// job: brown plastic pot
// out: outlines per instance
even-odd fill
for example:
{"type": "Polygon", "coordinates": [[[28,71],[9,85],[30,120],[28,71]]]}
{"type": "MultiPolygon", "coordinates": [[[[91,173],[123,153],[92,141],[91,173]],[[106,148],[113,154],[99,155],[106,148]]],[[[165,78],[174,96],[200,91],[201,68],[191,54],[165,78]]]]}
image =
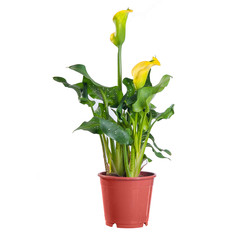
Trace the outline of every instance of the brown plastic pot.
{"type": "Polygon", "coordinates": [[[105,171],[98,174],[99,175],[102,189],[103,202],[106,224],[108,226],[112,227],[115,222],[118,228],[134,228],[143,227],[143,224],[148,225],[149,214],[152,191],[153,181],[156,174],[149,172],[141,172],[140,176],[132,178],[128,177],[122,177],[106,175],[105,171]]]}

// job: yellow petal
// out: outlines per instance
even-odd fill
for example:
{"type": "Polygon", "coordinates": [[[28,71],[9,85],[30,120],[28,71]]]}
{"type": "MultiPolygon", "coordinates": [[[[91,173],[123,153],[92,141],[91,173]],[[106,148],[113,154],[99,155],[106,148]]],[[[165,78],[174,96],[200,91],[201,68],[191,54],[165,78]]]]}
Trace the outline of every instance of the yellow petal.
{"type": "Polygon", "coordinates": [[[136,89],[142,88],[145,84],[148,74],[152,66],[156,65],[160,66],[160,63],[156,57],[153,57],[151,61],[143,61],[137,64],[132,70],[133,82],[135,86],[136,89]]]}
{"type": "Polygon", "coordinates": [[[113,22],[115,23],[116,28],[116,32],[111,34],[110,39],[116,46],[121,46],[123,43],[125,39],[126,25],[126,23],[129,12],[133,12],[132,11],[131,9],[126,9],[128,10],[123,10],[116,13],[113,18],[113,22]]]}

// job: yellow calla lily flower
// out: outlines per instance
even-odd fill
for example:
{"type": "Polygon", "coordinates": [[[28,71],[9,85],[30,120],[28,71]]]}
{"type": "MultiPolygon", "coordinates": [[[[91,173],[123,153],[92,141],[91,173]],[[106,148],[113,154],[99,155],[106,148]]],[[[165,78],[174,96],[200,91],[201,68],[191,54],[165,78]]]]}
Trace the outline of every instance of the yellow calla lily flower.
{"type": "Polygon", "coordinates": [[[122,45],[125,40],[125,37],[126,23],[129,12],[131,12],[134,10],[128,9],[127,10],[123,10],[116,13],[113,18],[113,22],[115,23],[116,28],[116,32],[111,34],[110,39],[113,43],[115,45],[118,47],[122,45]]]}
{"type": "Polygon", "coordinates": [[[151,61],[143,61],[137,64],[132,70],[133,82],[135,86],[136,89],[138,89],[142,88],[145,84],[148,74],[152,66],[156,65],[160,66],[160,63],[156,57],[153,57],[151,61]]]}

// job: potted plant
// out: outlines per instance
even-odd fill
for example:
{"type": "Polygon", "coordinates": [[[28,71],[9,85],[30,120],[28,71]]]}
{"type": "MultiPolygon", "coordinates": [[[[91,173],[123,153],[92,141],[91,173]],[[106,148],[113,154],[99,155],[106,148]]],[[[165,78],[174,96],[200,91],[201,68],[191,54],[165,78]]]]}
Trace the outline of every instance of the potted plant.
{"type": "Polygon", "coordinates": [[[104,86],[94,81],[88,73],[85,66],[81,64],[77,64],[69,67],[70,69],[80,73],[83,77],[81,82],[74,84],[69,84],[63,77],[52,77],[56,81],[62,83],[65,87],[73,89],[77,94],[80,103],[85,104],[89,106],[93,115],[91,119],[82,123],[76,130],[84,130],[99,135],[100,140],[102,147],[105,171],[98,174],[101,181],[106,224],[111,227],[115,222],[118,227],[141,227],[148,224],[149,211],[153,181],[156,174],[142,171],[146,163],[153,161],[144,153],[147,147],[151,148],[155,155],[160,158],[169,158],[165,155],[171,155],[170,151],[166,149],[162,149],[158,147],[151,132],[153,126],[161,120],[170,118],[174,113],[174,104],[161,113],[157,112],[155,107],[151,102],[154,96],[165,88],[169,83],[171,75],[164,75],[161,79],[159,83],[153,86],[150,79],[151,66],[160,66],[160,63],[155,56],[149,61],[144,61],[139,63],[133,67],[132,72],[133,79],[127,78],[122,79],[122,57],[121,59],[122,46],[125,40],[126,22],[129,14],[133,10],[127,9],[116,13],[113,18],[116,28],[116,32],[111,35],[110,39],[118,50],[118,77],[117,86],[109,87],[104,86]],[[126,92],[122,91],[122,84],[126,86],[126,92]]]}

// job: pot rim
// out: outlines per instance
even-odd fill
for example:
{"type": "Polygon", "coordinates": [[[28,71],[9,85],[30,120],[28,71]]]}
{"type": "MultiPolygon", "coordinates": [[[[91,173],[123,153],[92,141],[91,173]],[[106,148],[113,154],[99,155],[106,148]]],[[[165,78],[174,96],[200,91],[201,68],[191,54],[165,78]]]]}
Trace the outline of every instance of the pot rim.
{"type": "Polygon", "coordinates": [[[110,180],[114,180],[129,181],[137,181],[141,180],[152,179],[156,177],[156,174],[151,172],[144,171],[140,171],[142,172],[140,173],[144,175],[140,177],[123,177],[107,175],[106,174],[105,170],[104,172],[97,173],[99,174],[97,175],[101,178],[110,180]]]}

